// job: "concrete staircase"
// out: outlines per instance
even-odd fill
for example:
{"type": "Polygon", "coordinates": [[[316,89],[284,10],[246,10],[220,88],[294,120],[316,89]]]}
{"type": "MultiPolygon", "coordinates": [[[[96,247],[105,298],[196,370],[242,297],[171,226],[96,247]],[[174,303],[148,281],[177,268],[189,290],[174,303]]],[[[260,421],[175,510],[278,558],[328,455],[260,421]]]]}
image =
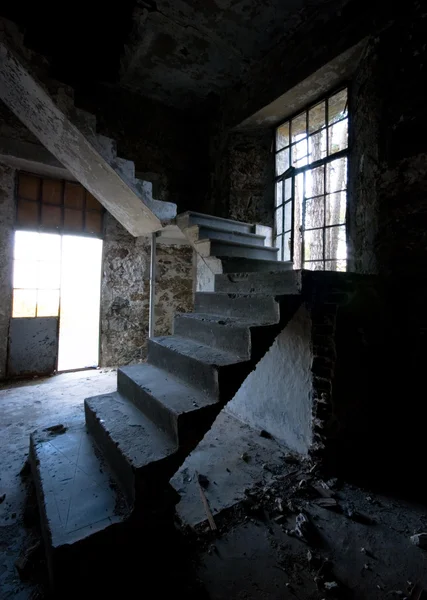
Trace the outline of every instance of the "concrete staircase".
{"type": "Polygon", "coordinates": [[[115,140],[96,133],[97,117],[75,106],[73,88],[51,78],[47,59],[28,49],[24,43],[24,33],[13,23],[0,17],[0,97],[10,109],[68,171],[105,206],[108,211],[134,236],[146,235],[162,228],[164,223],[168,222],[176,216],[176,204],[155,200],[152,195],[152,183],[135,178],[135,163],[118,156],[115,140]]]}
{"type": "Polygon", "coordinates": [[[203,252],[209,243],[226,260],[239,261],[240,269],[234,273],[217,275],[214,292],[196,292],[194,313],[175,315],[174,335],[150,338],[146,363],[123,367],[118,370],[117,392],[85,399],[85,425],[63,432],[49,431],[34,434],[31,438],[31,459],[42,516],[42,524],[52,577],[68,560],[69,548],[86,547],[88,539],[96,539],[96,545],[112,528],[131,522],[142,522],[161,510],[168,492],[173,493],[172,505],[179,500],[168,482],[208,430],[223,406],[231,399],[294,313],[300,302],[298,278],[289,264],[271,261],[276,250],[261,245],[261,237],[255,233],[256,245],[250,232],[234,232],[235,222],[191,214],[185,216],[195,222],[203,237],[203,252]],[[52,468],[73,472],[71,483],[67,476],[65,483],[52,478],[52,468]],[[57,505],[69,506],[63,520],[57,518],[57,505]],[[53,466],[52,453],[61,459],[62,469],[53,466]],[[253,255],[253,247],[266,254],[253,255]],[[105,477],[113,482],[113,486],[105,486],[105,477]],[[200,224],[202,217],[208,224],[200,224]]]}

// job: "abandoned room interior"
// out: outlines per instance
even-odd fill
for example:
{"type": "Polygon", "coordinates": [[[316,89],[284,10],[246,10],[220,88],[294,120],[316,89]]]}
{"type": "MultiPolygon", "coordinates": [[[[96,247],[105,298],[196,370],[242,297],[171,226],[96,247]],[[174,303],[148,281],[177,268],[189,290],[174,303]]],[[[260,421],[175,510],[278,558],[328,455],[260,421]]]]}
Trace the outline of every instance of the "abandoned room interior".
{"type": "Polygon", "coordinates": [[[132,597],[230,600],[427,598],[427,498],[425,482],[426,409],[424,372],[427,323],[426,233],[427,229],[426,4],[417,0],[386,4],[376,0],[124,0],[120,3],[28,3],[16,0],[0,7],[0,599],[132,597]]]}

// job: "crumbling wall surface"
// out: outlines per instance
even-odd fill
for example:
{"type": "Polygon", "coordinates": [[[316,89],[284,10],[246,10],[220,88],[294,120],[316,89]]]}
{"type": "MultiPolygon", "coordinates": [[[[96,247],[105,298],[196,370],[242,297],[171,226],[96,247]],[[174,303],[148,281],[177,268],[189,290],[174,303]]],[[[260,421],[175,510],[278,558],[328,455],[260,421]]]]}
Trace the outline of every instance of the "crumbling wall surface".
{"type": "Polygon", "coordinates": [[[14,227],[15,211],[14,193],[15,179],[15,171],[7,166],[0,163],[0,379],[3,379],[6,375],[9,327],[12,304],[12,284],[14,227]]]}
{"type": "Polygon", "coordinates": [[[235,396],[227,406],[228,411],[245,423],[258,430],[265,430],[292,450],[301,454],[308,454],[312,441],[312,385],[311,366],[313,359],[311,345],[311,317],[305,306],[301,306],[284,329],[277,337],[270,349],[258,364],[255,370],[248,376],[235,396]]]}
{"type": "MultiPolygon", "coordinates": [[[[100,366],[117,366],[139,362],[145,358],[148,338],[150,251],[150,238],[133,238],[112,216],[106,213],[106,219],[103,259],[101,293],[101,357],[100,366]]],[[[156,335],[171,333],[172,318],[175,311],[185,312],[192,309],[192,251],[188,247],[168,246],[158,245],[157,252],[156,303],[155,307],[156,335]]]]}
{"type": "Polygon", "coordinates": [[[186,210],[202,210],[208,191],[209,180],[208,165],[208,139],[206,127],[190,115],[133,93],[128,90],[99,85],[78,91],[76,98],[76,104],[96,115],[98,132],[114,139],[117,143],[118,155],[135,162],[136,173],[143,179],[153,182],[153,196],[159,200],[175,202],[180,213],[186,210]]]}
{"type": "Polygon", "coordinates": [[[215,162],[215,184],[213,188],[212,212],[218,216],[253,223],[258,223],[272,227],[274,223],[274,158],[272,142],[273,138],[271,128],[266,130],[247,132],[231,132],[222,143],[223,147],[219,148],[212,146],[212,152],[218,156],[215,162]]]}

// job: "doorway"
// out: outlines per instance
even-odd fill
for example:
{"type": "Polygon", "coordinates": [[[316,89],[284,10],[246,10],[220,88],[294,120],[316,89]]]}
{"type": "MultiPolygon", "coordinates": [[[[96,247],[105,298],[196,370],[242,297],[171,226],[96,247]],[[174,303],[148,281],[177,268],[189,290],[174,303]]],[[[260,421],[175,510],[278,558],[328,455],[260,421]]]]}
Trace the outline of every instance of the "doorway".
{"type": "Polygon", "coordinates": [[[99,366],[99,332],[102,240],[97,238],[25,231],[16,231],[14,247],[13,292],[12,316],[9,337],[8,376],[50,374],[55,371],[74,370],[99,366]]]}

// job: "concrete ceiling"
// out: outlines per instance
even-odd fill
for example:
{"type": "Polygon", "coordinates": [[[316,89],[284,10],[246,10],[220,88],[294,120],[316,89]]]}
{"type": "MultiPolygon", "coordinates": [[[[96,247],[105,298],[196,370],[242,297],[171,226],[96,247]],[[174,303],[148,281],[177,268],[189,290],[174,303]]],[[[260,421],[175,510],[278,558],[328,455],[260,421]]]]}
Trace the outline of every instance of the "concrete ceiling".
{"type": "Polygon", "coordinates": [[[133,12],[133,30],[126,46],[120,74],[120,83],[124,86],[177,107],[188,108],[238,81],[253,62],[260,60],[300,23],[302,9],[308,4],[306,0],[161,0],[155,2],[140,0],[133,12]]]}
{"type": "Polygon", "coordinates": [[[261,60],[278,44],[284,41],[314,11],[330,5],[335,0],[122,0],[118,3],[90,2],[79,0],[64,4],[47,2],[29,3],[24,0],[5,0],[0,13],[26,26],[29,45],[51,57],[55,75],[75,86],[102,81],[118,85],[177,108],[191,109],[207,99],[214,99],[222,89],[231,87],[244,77],[251,65],[261,60]]]}

